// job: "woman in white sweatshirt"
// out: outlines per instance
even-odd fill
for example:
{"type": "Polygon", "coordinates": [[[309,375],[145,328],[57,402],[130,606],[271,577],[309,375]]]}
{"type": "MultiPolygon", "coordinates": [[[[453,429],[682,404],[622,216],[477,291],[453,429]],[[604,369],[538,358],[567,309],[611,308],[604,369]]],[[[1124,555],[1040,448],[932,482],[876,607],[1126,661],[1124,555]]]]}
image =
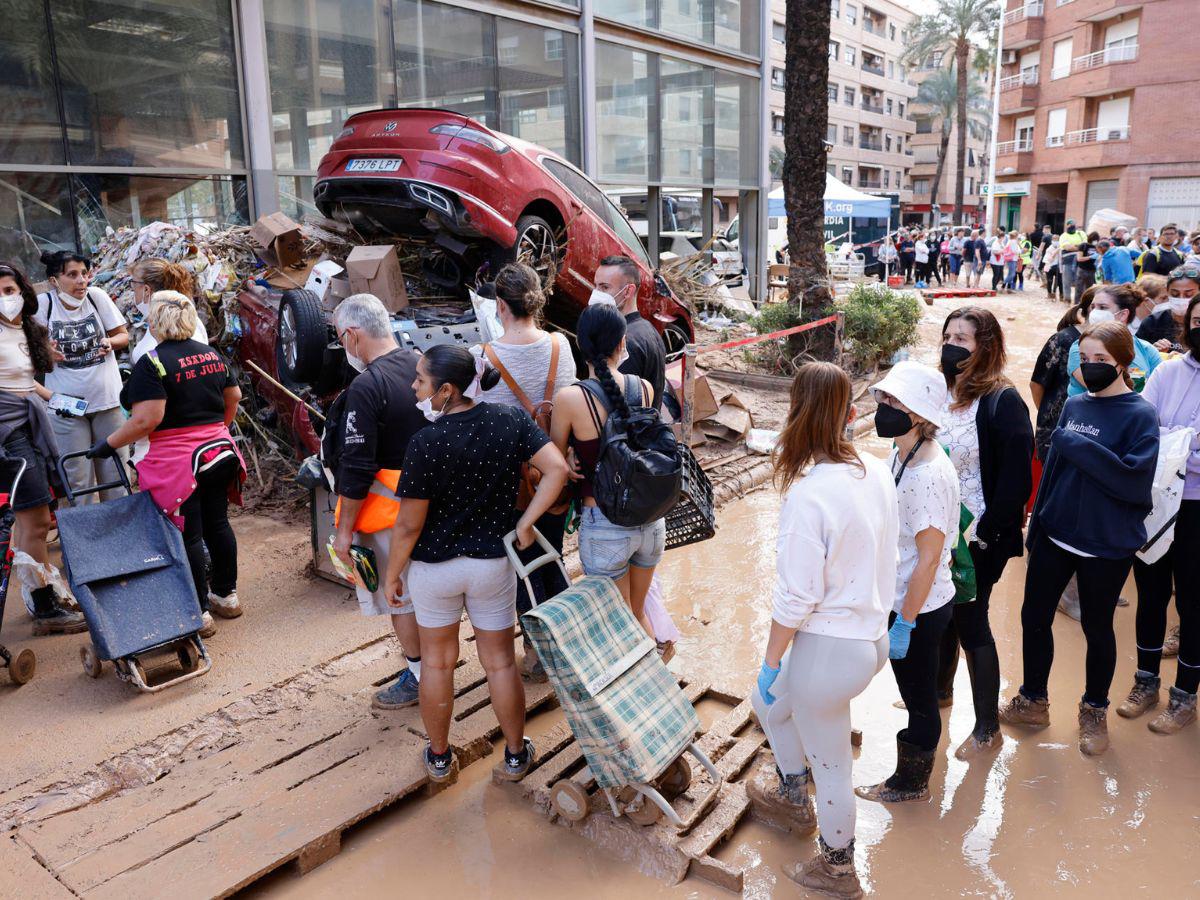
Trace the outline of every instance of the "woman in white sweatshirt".
{"type": "Polygon", "coordinates": [[[791,408],[775,454],[776,477],[785,493],[777,538],[777,573],[770,634],[752,702],[775,756],[776,770],[760,772],[747,788],[752,800],[762,812],[804,833],[819,827],[819,854],[804,865],[785,866],[785,873],[800,885],[842,898],[863,895],[854,866],[855,800],[851,781],[850,701],[864,690],[888,657],[887,621],[895,596],[898,543],[897,493],[888,465],[870,456],[860,457],[845,436],[845,427],[853,418],[850,380],[840,368],[827,362],[802,365],[791,387],[791,408]],[[810,773],[818,798],[816,816],[808,793],[810,773]]]}

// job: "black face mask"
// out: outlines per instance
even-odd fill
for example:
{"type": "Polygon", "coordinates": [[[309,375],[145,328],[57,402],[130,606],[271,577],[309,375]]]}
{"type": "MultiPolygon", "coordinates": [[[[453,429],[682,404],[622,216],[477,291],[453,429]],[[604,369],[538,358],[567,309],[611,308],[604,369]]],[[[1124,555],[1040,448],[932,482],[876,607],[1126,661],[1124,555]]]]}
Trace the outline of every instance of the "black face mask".
{"type": "Polygon", "coordinates": [[[877,434],[884,438],[894,438],[910,432],[915,425],[910,415],[892,406],[881,403],[876,410],[874,423],[877,434]]]}
{"type": "Polygon", "coordinates": [[[1118,377],[1119,373],[1115,365],[1099,362],[1092,363],[1086,362],[1080,365],[1081,375],[1088,390],[1093,393],[1097,393],[1109,387],[1118,377]]]}
{"type": "Polygon", "coordinates": [[[1200,327],[1189,329],[1188,333],[1189,344],[1193,349],[1192,353],[1195,358],[1200,359],[1200,327]]]}
{"type": "Polygon", "coordinates": [[[952,379],[957,378],[961,371],[962,365],[971,357],[971,351],[959,346],[946,343],[942,346],[940,362],[943,373],[952,379]]]}
{"type": "Polygon", "coordinates": [[[1068,233],[1074,233],[1076,229],[1075,226],[1071,225],[1073,226],[1068,226],[1066,230],[1067,230],[1068,233]]]}

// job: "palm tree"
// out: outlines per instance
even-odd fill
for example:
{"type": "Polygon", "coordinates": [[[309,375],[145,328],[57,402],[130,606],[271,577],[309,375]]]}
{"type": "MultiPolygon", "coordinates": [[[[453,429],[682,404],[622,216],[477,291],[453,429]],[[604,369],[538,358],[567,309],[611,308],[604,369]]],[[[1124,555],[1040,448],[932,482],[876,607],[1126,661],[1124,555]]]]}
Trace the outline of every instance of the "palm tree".
{"type": "MultiPolygon", "coordinates": [[[[784,157],[781,165],[789,252],[788,303],[799,307],[801,321],[811,321],[832,314],[833,302],[824,249],[825,138],[828,109],[828,44],[830,35],[829,0],[786,0],[784,157]]],[[[833,329],[821,328],[799,334],[791,343],[793,355],[806,351],[820,358],[833,358],[833,329]]]]}
{"type": "MultiPolygon", "coordinates": [[[[912,30],[910,47],[901,59],[911,65],[948,46],[953,48],[957,90],[955,121],[959,124],[956,145],[957,172],[965,172],[967,130],[968,74],[973,48],[980,44],[986,44],[992,32],[996,30],[1000,13],[996,0],[942,0],[932,11],[921,16],[912,30]]],[[[963,212],[964,186],[961,176],[955,187],[955,205],[961,216],[963,212]]]]}
{"type": "MultiPolygon", "coordinates": [[[[931,208],[936,205],[958,103],[958,81],[954,65],[947,68],[937,69],[920,84],[914,104],[924,107],[931,114],[940,118],[940,140],[938,150],[936,171],[931,188],[930,201],[931,208]]],[[[979,79],[972,74],[968,77],[967,88],[966,119],[968,130],[972,137],[980,138],[984,134],[989,110],[987,93],[979,79]]],[[[959,177],[962,181],[962,169],[959,177]]]]}

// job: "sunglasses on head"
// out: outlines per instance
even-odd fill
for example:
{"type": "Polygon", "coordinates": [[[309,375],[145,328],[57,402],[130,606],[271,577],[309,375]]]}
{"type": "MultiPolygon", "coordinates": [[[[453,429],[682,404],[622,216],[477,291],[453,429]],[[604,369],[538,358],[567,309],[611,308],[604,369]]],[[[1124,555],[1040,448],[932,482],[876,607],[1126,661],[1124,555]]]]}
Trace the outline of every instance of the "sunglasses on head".
{"type": "Polygon", "coordinates": [[[1200,282],[1200,267],[1185,265],[1176,268],[1169,273],[1168,279],[1172,281],[1180,279],[1186,279],[1200,282]]]}

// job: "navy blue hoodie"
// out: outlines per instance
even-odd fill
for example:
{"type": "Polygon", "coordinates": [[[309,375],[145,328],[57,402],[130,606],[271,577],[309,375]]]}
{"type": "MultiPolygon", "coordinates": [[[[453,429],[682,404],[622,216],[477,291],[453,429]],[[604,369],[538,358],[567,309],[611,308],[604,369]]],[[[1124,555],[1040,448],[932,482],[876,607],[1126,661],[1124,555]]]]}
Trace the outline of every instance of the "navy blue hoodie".
{"type": "Polygon", "coordinates": [[[1135,392],[1108,397],[1084,394],[1068,398],[1052,439],[1029,528],[1029,546],[1038,530],[1044,530],[1047,536],[1095,557],[1118,559],[1133,555],[1146,541],[1145,519],[1152,507],[1151,492],[1159,448],[1159,428],[1155,409],[1135,392]]]}

